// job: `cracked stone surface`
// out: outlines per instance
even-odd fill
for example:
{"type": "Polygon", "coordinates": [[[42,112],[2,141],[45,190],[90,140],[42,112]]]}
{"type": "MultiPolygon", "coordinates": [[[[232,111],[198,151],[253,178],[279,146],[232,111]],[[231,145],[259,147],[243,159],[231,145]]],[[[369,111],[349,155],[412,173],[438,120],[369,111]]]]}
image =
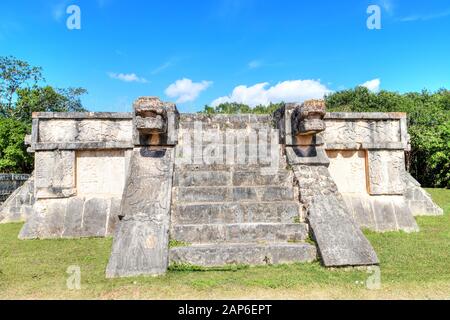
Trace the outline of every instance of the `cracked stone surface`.
{"type": "Polygon", "coordinates": [[[108,278],[144,275],[157,275],[166,273],[168,265],[168,256],[171,194],[174,154],[173,148],[144,148],[134,149],[131,159],[121,206],[121,213],[122,219],[116,228],[111,256],[107,268],[106,274],[108,278]]]}

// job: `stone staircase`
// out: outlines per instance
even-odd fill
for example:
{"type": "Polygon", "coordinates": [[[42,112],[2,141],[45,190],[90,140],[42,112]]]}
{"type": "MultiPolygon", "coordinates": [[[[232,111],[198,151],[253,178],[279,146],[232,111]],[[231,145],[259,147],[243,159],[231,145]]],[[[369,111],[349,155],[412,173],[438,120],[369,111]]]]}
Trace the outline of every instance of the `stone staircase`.
{"type": "MultiPolygon", "coordinates": [[[[304,222],[298,198],[298,191],[293,182],[293,172],[287,169],[286,161],[277,142],[276,147],[280,162],[271,173],[260,169],[263,160],[260,154],[249,156],[249,150],[253,148],[249,131],[256,132],[263,128],[270,133],[265,137],[260,135],[258,139],[267,139],[268,148],[270,153],[270,137],[276,137],[278,132],[272,128],[270,117],[264,116],[222,116],[182,115],[180,122],[180,137],[193,136],[193,121],[200,121],[204,130],[203,137],[210,135],[210,130],[216,130],[216,135],[226,137],[234,134],[241,139],[245,138],[247,162],[232,163],[223,161],[212,163],[211,159],[203,159],[205,163],[195,164],[175,164],[172,203],[170,239],[185,245],[172,247],[170,251],[170,262],[205,266],[221,266],[231,264],[246,264],[255,265],[313,261],[316,257],[316,247],[304,241],[308,238],[308,225],[304,222]],[[262,161],[254,163],[255,158],[262,161]]],[[[226,149],[225,143],[221,148],[226,149]]],[[[187,145],[181,141],[180,145],[187,145]]]]}

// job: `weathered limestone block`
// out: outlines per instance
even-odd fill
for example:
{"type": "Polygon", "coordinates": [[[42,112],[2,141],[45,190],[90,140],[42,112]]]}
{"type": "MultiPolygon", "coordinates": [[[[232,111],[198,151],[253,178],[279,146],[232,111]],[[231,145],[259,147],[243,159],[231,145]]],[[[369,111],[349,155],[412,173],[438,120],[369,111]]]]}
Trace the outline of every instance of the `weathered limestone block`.
{"type": "Polygon", "coordinates": [[[43,152],[37,152],[35,156],[35,196],[37,199],[60,198],[65,198],[76,194],[75,181],[75,152],[71,151],[45,151],[43,152]]]}
{"type": "Polygon", "coordinates": [[[304,223],[291,223],[287,224],[275,223],[240,223],[236,224],[201,224],[173,225],[171,231],[171,238],[180,241],[188,243],[221,243],[225,242],[232,243],[237,243],[241,242],[250,243],[273,242],[299,242],[305,240],[308,236],[308,226],[304,223]]]}
{"type": "Polygon", "coordinates": [[[100,237],[105,237],[113,234],[119,215],[118,198],[74,197],[59,199],[39,199],[35,202],[30,215],[22,229],[19,235],[19,239],[44,239],[67,238],[100,237]]]}
{"type": "MultiPolygon", "coordinates": [[[[323,133],[324,139],[327,145],[332,145],[339,144],[344,145],[349,143],[358,144],[373,144],[391,142],[402,142],[400,124],[399,120],[352,119],[326,119],[326,131],[323,133]]],[[[402,144],[399,148],[403,149],[402,144]]]]}
{"type": "Polygon", "coordinates": [[[296,192],[293,187],[261,186],[257,187],[180,187],[174,188],[174,194],[179,201],[188,202],[220,202],[233,201],[237,202],[248,201],[261,201],[265,202],[270,201],[275,201],[294,200],[294,196],[296,192]]]}
{"type": "Polygon", "coordinates": [[[368,156],[369,178],[369,193],[372,195],[403,195],[405,191],[405,184],[403,178],[405,171],[405,164],[404,151],[382,150],[369,150],[368,156]]]}
{"type": "Polygon", "coordinates": [[[343,196],[349,210],[357,224],[362,228],[366,228],[378,232],[396,231],[413,232],[418,232],[419,228],[403,196],[371,196],[366,194],[350,193],[344,193],[343,196]]]}
{"type": "Polygon", "coordinates": [[[20,187],[30,178],[30,174],[16,174],[13,173],[9,174],[0,174],[0,204],[4,203],[9,197],[15,191],[20,187]]]}
{"type": "MultiPolygon", "coordinates": [[[[403,196],[401,195],[375,195],[371,196],[368,192],[369,188],[366,170],[366,157],[367,151],[363,150],[334,151],[328,150],[327,153],[330,157],[330,173],[336,183],[339,190],[342,194],[349,210],[356,223],[362,228],[367,228],[376,232],[395,231],[415,232],[419,230],[417,224],[412,215],[403,196]]],[[[395,154],[401,154],[403,153],[391,150],[383,153],[388,155],[395,154]]],[[[381,187],[387,188],[386,182],[381,181],[382,177],[375,177],[380,180],[381,187]]],[[[391,176],[396,177],[402,172],[391,172],[391,176]]]]}
{"type": "Polygon", "coordinates": [[[90,150],[86,151],[76,151],[76,171],[77,195],[80,196],[116,197],[121,199],[125,182],[126,170],[129,160],[128,152],[123,150],[90,150]]]}
{"type": "Polygon", "coordinates": [[[150,135],[156,133],[166,133],[167,129],[166,126],[166,122],[161,115],[156,115],[156,116],[148,118],[143,118],[139,116],[136,117],[136,124],[137,130],[143,133],[150,135]]]}
{"type": "MultiPolygon", "coordinates": [[[[66,212],[64,220],[64,226],[63,231],[61,235],[62,238],[73,238],[82,237],[83,235],[90,236],[85,232],[83,232],[83,229],[87,229],[87,224],[83,223],[85,203],[85,198],[79,197],[68,198],[66,204],[66,212]]],[[[90,229],[95,228],[101,229],[102,224],[96,225],[89,226],[90,229]]],[[[96,231],[95,233],[97,236],[98,234],[96,231]]],[[[38,235],[41,237],[44,235],[38,235]]]]}
{"type": "Polygon", "coordinates": [[[329,267],[338,266],[348,266],[369,265],[378,264],[379,262],[376,254],[368,240],[363,235],[358,226],[346,212],[347,208],[339,201],[337,197],[329,196],[317,195],[312,198],[310,203],[308,220],[318,246],[319,253],[325,266],[329,267]]]}
{"type": "Polygon", "coordinates": [[[328,171],[327,167],[323,166],[310,165],[293,165],[293,169],[300,192],[300,201],[307,207],[309,207],[313,197],[318,195],[331,196],[343,199],[334,181],[328,171]]]}
{"type": "Polygon", "coordinates": [[[86,200],[84,204],[83,217],[83,223],[81,231],[82,236],[89,237],[105,237],[107,230],[107,224],[109,220],[108,216],[110,203],[110,199],[100,198],[92,198],[86,200]]]}
{"type": "Polygon", "coordinates": [[[21,222],[26,221],[32,213],[32,207],[35,201],[34,196],[34,176],[32,175],[23,185],[16,189],[0,207],[0,223],[21,222]]]}
{"type": "Polygon", "coordinates": [[[47,239],[60,238],[64,230],[64,222],[66,213],[67,199],[46,199],[44,200],[37,200],[33,207],[33,213],[23,227],[19,234],[19,239],[47,239]]]}
{"type": "Polygon", "coordinates": [[[92,142],[131,142],[132,136],[132,121],[120,118],[116,119],[107,119],[93,118],[81,119],[69,117],[65,119],[39,119],[39,127],[32,130],[37,130],[38,137],[36,142],[43,143],[62,143],[67,144],[71,143],[92,142]]]}
{"type": "Polygon", "coordinates": [[[64,143],[72,141],[75,141],[78,134],[77,124],[76,121],[69,119],[52,119],[51,121],[45,120],[39,121],[39,127],[36,133],[38,133],[38,142],[59,142],[64,143]]]}
{"type": "Polygon", "coordinates": [[[329,160],[330,158],[329,172],[338,187],[339,191],[342,193],[359,193],[366,194],[368,188],[366,166],[366,151],[362,150],[328,150],[327,153],[329,160]]]}
{"type": "Polygon", "coordinates": [[[330,161],[326,153],[324,148],[321,146],[310,145],[312,146],[300,146],[286,147],[285,152],[286,150],[286,155],[289,159],[289,163],[293,165],[311,165],[328,166],[330,161]]]}
{"type": "Polygon", "coordinates": [[[281,202],[275,202],[267,203],[257,202],[225,203],[186,204],[174,203],[172,207],[172,224],[206,224],[229,223],[253,223],[257,222],[278,223],[291,223],[298,220],[302,212],[298,201],[285,201],[281,202]]]}
{"type": "Polygon", "coordinates": [[[130,142],[132,136],[131,125],[131,121],[107,120],[100,120],[88,119],[79,121],[78,126],[78,135],[75,141],[96,142],[130,142]]]}
{"type": "Polygon", "coordinates": [[[367,194],[359,193],[341,193],[346,203],[346,205],[349,211],[348,212],[361,229],[369,229],[374,231],[378,231],[371,201],[372,197],[367,194]]]}
{"type": "Polygon", "coordinates": [[[417,216],[422,215],[443,215],[443,209],[436,205],[433,201],[430,195],[421,187],[420,183],[415,180],[408,172],[404,172],[404,179],[406,187],[405,195],[405,200],[407,204],[413,215],[417,216]]]}
{"type": "Polygon", "coordinates": [[[121,207],[121,214],[122,218],[115,233],[112,251],[106,273],[107,277],[121,277],[143,275],[156,275],[165,273],[168,266],[168,255],[172,180],[174,160],[174,148],[158,148],[154,149],[144,148],[136,148],[132,155],[121,207]]]}
{"type": "Polygon", "coordinates": [[[189,263],[200,266],[211,267],[236,264],[257,265],[280,264],[290,263],[309,262],[316,260],[317,253],[316,249],[313,245],[306,243],[283,243],[253,244],[238,243],[236,244],[200,244],[184,247],[176,247],[170,249],[170,263],[189,263]]]}

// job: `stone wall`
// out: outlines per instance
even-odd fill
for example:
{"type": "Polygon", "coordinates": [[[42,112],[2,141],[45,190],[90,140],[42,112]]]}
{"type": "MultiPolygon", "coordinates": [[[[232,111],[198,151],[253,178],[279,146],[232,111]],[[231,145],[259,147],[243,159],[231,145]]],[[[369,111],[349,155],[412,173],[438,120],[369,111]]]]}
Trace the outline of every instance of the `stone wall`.
{"type": "Polygon", "coordinates": [[[407,186],[404,178],[406,174],[405,165],[405,151],[409,150],[409,138],[406,125],[406,114],[402,113],[328,113],[325,117],[327,129],[322,133],[327,155],[330,161],[329,171],[356,222],[362,227],[381,232],[402,230],[407,232],[418,231],[418,227],[412,215],[411,206],[405,197],[407,186]]]}
{"type": "Polygon", "coordinates": [[[433,201],[430,195],[421,187],[420,183],[415,180],[409,173],[406,173],[404,177],[406,187],[405,196],[406,201],[408,206],[412,212],[414,216],[425,215],[432,215],[430,216],[439,215],[443,215],[444,213],[443,209],[437,206],[433,201]]]}
{"type": "MultiPolygon", "coordinates": [[[[118,202],[121,198],[127,169],[133,144],[133,118],[131,113],[34,113],[33,118],[33,128],[29,150],[36,153],[35,168],[35,197],[38,202],[44,201],[51,203],[50,199],[61,199],[74,198],[83,203],[88,199],[107,199],[118,202]]],[[[304,154],[319,152],[315,161],[320,160],[328,169],[331,177],[353,212],[358,212],[361,221],[367,221],[362,225],[380,231],[379,225],[367,223],[375,213],[370,211],[362,211],[355,198],[375,200],[374,196],[383,197],[392,196],[403,197],[407,188],[402,177],[406,173],[404,169],[404,151],[409,148],[405,114],[397,113],[327,113],[324,118],[326,130],[314,137],[315,142],[311,144],[323,145],[323,148],[311,148],[305,138],[291,135],[299,128],[290,128],[291,132],[282,132],[280,143],[295,142],[300,146],[289,151],[304,154]]],[[[232,124],[231,132],[236,132],[239,117],[243,129],[250,121],[258,131],[273,127],[274,122],[270,116],[245,115],[239,116],[218,115],[212,123],[206,116],[184,114],[181,118],[184,127],[194,126],[195,121],[201,121],[207,134],[211,134],[211,139],[215,138],[213,130],[225,130],[232,124]]],[[[432,207],[424,205],[424,201],[410,200],[405,204],[417,214],[420,208],[424,211],[432,207]]],[[[186,136],[184,131],[180,130],[178,138],[180,142],[178,149],[182,150],[187,138],[196,138],[186,136]]],[[[227,134],[219,145],[226,146],[230,138],[227,134]]],[[[40,231],[35,234],[24,234],[24,237],[40,237],[40,231]]],[[[402,229],[398,224],[389,224],[393,230],[402,229]]],[[[421,191],[411,191],[411,186],[407,194],[411,196],[421,191]]],[[[66,207],[70,201],[60,201],[66,207]]],[[[239,136],[235,136],[232,141],[239,141],[239,136]]],[[[308,161],[309,157],[303,157],[303,161],[308,161]]],[[[93,235],[104,234],[95,231],[93,235]]],[[[79,234],[89,236],[89,232],[79,234]]],[[[397,199],[393,203],[400,203],[397,199]]]]}
{"type": "Polygon", "coordinates": [[[21,222],[26,221],[32,213],[32,207],[34,203],[34,176],[21,174],[20,175],[12,174],[1,175],[2,180],[1,181],[3,193],[3,196],[8,196],[5,202],[0,206],[0,223],[21,222]]]}
{"type": "Polygon", "coordinates": [[[30,175],[26,174],[0,174],[0,204],[4,202],[12,193],[27,181],[30,177],[30,175]]]}
{"type": "Polygon", "coordinates": [[[103,237],[112,235],[118,220],[126,173],[132,148],[132,121],[131,114],[125,113],[33,113],[32,135],[27,139],[30,145],[29,151],[35,153],[35,180],[34,191],[35,201],[32,214],[23,228],[19,237],[23,239],[48,238],[103,237]]]}

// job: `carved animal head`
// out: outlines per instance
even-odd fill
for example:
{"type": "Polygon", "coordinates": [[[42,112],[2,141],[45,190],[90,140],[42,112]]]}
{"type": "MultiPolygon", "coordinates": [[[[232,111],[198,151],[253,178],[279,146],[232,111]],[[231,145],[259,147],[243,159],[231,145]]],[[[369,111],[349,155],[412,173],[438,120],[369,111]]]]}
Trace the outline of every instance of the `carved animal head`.
{"type": "Polygon", "coordinates": [[[295,109],[292,115],[292,124],[293,130],[296,135],[308,135],[320,133],[326,129],[324,118],[326,111],[325,102],[322,100],[307,100],[302,105],[298,104],[295,109]]]}

